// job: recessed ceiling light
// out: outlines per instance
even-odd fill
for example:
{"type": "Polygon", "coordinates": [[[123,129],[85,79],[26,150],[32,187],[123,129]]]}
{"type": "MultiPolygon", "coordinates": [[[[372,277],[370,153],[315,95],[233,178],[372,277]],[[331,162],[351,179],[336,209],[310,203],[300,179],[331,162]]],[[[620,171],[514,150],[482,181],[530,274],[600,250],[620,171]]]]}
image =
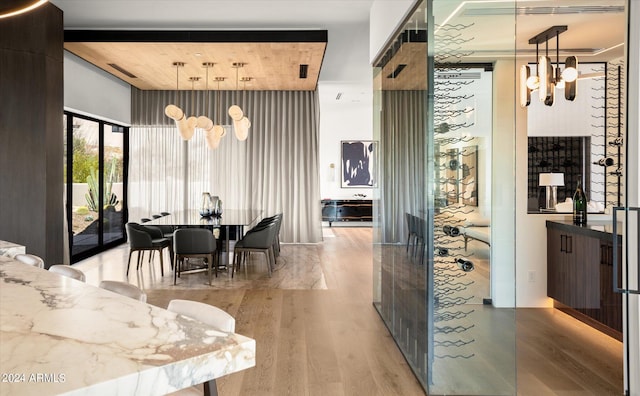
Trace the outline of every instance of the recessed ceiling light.
{"type": "Polygon", "coordinates": [[[194,56],[199,57],[203,54],[200,53],[195,53],[194,56]]]}

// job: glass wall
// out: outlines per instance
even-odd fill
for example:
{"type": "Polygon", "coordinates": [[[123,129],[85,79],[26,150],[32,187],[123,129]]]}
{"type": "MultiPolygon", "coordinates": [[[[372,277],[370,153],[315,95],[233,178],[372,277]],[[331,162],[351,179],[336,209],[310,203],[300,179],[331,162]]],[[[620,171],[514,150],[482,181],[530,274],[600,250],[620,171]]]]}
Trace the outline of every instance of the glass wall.
{"type": "Polygon", "coordinates": [[[66,141],[65,158],[65,169],[67,218],[69,226],[71,261],[74,262],[125,241],[124,229],[126,204],[125,197],[126,173],[126,138],[127,128],[71,113],[65,113],[65,137],[66,141]]]}
{"type": "Polygon", "coordinates": [[[513,214],[494,224],[496,214],[514,205],[493,209],[493,179],[498,175],[513,174],[513,163],[497,170],[493,152],[498,142],[513,144],[514,91],[499,93],[498,77],[514,79],[514,6],[513,2],[487,3],[427,0],[421,2],[375,65],[374,72],[375,139],[381,143],[381,182],[374,194],[374,304],[422,385],[430,395],[510,395],[516,393],[514,279],[513,247],[496,256],[491,236],[503,233],[505,220],[513,226],[513,214]],[[496,105],[503,98],[511,110],[511,124],[495,126],[496,105]],[[505,129],[511,133],[510,139],[502,139],[500,135],[505,129]],[[495,256],[507,259],[496,263],[495,256]]]}

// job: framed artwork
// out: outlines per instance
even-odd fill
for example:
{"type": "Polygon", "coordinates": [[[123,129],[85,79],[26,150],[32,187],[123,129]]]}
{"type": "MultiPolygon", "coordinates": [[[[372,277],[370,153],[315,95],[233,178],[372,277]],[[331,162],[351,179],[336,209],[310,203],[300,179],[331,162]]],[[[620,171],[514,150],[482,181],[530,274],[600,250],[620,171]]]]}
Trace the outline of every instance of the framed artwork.
{"type": "Polygon", "coordinates": [[[377,141],[372,141],[355,140],[351,141],[341,141],[341,161],[342,167],[341,188],[347,188],[355,187],[360,188],[371,188],[377,186],[377,141]]]}

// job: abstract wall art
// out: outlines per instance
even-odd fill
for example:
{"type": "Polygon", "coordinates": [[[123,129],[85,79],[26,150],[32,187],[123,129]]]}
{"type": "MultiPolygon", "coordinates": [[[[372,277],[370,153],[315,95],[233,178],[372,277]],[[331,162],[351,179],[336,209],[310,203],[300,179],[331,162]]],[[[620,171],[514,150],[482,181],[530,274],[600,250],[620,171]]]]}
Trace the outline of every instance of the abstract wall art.
{"type": "Polygon", "coordinates": [[[341,141],[342,157],[342,187],[345,188],[355,187],[360,188],[375,187],[377,184],[377,141],[365,141],[359,140],[357,141],[341,141]]]}

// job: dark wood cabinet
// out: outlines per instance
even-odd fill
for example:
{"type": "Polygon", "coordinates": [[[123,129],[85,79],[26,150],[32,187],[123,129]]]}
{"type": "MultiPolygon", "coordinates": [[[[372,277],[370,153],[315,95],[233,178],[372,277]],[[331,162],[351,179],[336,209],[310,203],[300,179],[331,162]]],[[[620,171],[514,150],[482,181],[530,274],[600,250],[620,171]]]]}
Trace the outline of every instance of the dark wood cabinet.
{"type": "Polygon", "coordinates": [[[333,222],[345,221],[372,221],[372,200],[322,200],[322,220],[329,222],[330,227],[333,222]]]}
{"type": "MultiPolygon", "coordinates": [[[[622,295],[613,292],[613,235],[599,229],[602,227],[582,227],[567,223],[547,221],[547,293],[553,300],[556,307],[618,338],[622,330],[622,295]],[[604,330],[600,325],[607,326],[604,330]]],[[[617,256],[621,258],[621,251],[617,256]]]]}

